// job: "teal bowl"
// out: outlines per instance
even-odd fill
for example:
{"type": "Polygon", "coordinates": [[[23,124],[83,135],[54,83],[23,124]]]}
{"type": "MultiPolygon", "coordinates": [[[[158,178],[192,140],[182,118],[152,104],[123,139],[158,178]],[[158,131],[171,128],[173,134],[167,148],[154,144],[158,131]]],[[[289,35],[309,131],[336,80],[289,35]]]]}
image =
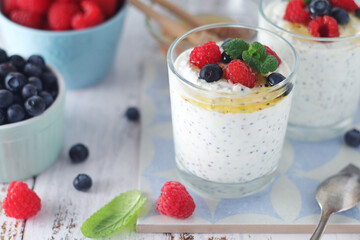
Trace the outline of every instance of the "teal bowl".
{"type": "Polygon", "coordinates": [[[42,114],[36,117],[19,122],[0,126],[0,183],[6,183],[15,180],[25,179],[36,175],[43,171],[53,164],[60,154],[63,145],[64,131],[64,114],[65,92],[65,83],[62,77],[57,70],[52,69],[57,76],[59,89],[58,95],[53,104],[42,114]]]}
{"type": "Polygon", "coordinates": [[[64,78],[68,89],[79,89],[87,87],[97,83],[105,77],[112,67],[125,19],[127,8],[126,3],[115,15],[104,23],[92,28],[78,31],[51,31],[32,29],[15,23],[10,20],[0,12],[0,34],[5,45],[4,48],[9,52],[15,52],[20,55],[29,56],[32,54],[41,54],[47,61],[47,63],[53,66],[60,71],[64,78]]]}

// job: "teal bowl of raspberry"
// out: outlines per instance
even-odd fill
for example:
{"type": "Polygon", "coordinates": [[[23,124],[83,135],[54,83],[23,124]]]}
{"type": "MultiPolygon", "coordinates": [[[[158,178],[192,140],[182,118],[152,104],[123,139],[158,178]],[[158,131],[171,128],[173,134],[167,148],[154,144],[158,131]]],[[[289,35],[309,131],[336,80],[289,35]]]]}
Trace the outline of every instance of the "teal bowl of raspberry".
{"type": "Polygon", "coordinates": [[[51,65],[58,69],[64,78],[68,89],[79,89],[91,86],[101,81],[109,72],[113,66],[117,47],[120,39],[125,19],[127,8],[127,4],[124,2],[114,15],[100,24],[89,28],[78,30],[55,31],[35,29],[18,24],[12,21],[0,11],[0,36],[6,50],[10,52],[15,52],[27,56],[35,53],[43,56],[47,61],[51,65]]]}
{"type": "Polygon", "coordinates": [[[8,124],[0,125],[0,183],[7,183],[16,180],[20,180],[35,176],[50,167],[57,159],[63,147],[64,129],[64,115],[65,93],[65,83],[62,77],[58,71],[52,68],[52,72],[54,72],[57,78],[58,91],[57,96],[52,104],[41,115],[18,122],[8,124]]]}

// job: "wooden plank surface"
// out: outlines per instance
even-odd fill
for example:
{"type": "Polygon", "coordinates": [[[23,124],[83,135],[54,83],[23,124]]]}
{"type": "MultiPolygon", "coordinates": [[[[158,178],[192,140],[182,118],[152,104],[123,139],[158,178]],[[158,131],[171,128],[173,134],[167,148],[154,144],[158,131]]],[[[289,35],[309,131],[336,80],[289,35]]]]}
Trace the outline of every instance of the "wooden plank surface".
{"type": "MultiPolygon", "coordinates": [[[[80,231],[81,223],[95,211],[121,192],[137,188],[138,174],[139,144],[140,128],[138,123],[132,123],[127,121],[124,116],[124,112],[128,106],[139,106],[139,92],[143,59],[150,59],[143,57],[153,54],[156,44],[145,28],[143,15],[130,7],[122,40],[119,47],[115,66],[112,71],[101,84],[94,87],[78,91],[72,91],[67,94],[66,107],[66,130],[65,145],[61,156],[52,167],[37,177],[26,181],[41,197],[43,206],[41,212],[36,216],[26,221],[16,221],[7,217],[0,208],[0,240],[35,239],[85,239],[80,231]],[[79,142],[86,144],[90,150],[90,157],[86,162],[74,165],[70,163],[67,153],[70,146],[79,142]],[[72,185],[73,178],[79,173],[87,173],[92,177],[94,185],[90,191],[85,193],[76,191],[72,185]]],[[[137,234],[133,232],[133,227],[122,232],[116,234],[107,239],[152,240],[274,240],[308,239],[310,235],[244,234],[137,234]]],[[[324,236],[323,240],[360,240],[360,234],[329,234],[324,236]]],[[[4,199],[7,189],[7,185],[0,185],[0,200],[4,199]]]]}

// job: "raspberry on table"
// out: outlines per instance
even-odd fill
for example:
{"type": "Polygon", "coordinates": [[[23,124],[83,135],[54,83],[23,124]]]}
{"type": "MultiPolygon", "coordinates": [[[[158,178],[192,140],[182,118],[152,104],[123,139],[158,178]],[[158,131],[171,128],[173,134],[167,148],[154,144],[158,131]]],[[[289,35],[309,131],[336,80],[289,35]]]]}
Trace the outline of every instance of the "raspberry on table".
{"type": "Polygon", "coordinates": [[[316,37],[327,37],[331,38],[334,37],[339,37],[340,33],[339,32],[337,20],[329,16],[325,16],[323,17],[318,17],[312,20],[308,25],[308,29],[311,34],[316,37]]]}
{"type": "Polygon", "coordinates": [[[35,192],[28,188],[27,184],[23,182],[19,181],[14,181],[9,184],[7,195],[4,200],[2,204],[2,208],[3,208],[7,216],[12,217],[18,219],[26,219],[31,217],[35,215],[40,211],[41,207],[41,201],[35,192]]]}
{"type": "Polygon", "coordinates": [[[245,63],[245,62],[238,59],[231,61],[227,66],[225,70],[225,78],[230,80],[233,84],[239,83],[249,88],[253,88],[255,86],[256,78],[256,73],[252,70],[250,66],[245,63]]]}
{"type": "Polygon", "coordinates": [[[17,0],[17,5],[21,10],[33,12],[34,13],[45,14],[50,6],[51,0],[17,0]]]}
{"type": "Polygon", "coordinates": [[[24,26],[40,29],[43,25],[43,16],[40,14],[34,12],[21,10],[13,10],[10,15],[10,18],[12,21],[24,26]]]}
{"type": "Polygon", "coordinates": [[[219,46],[213,41],[210,41],[202,45],[196,47],[191,51],[190,56],[190,63],[200,68],[208,64],[216,64],[221,58],[221,54],[219,46]]]}
{"type": "Polygon", "coordinates": [[[264,45],[265,49],[266,49],[266,53],[271,55],[275,56],[279,64],[278,63],[278,67],[281,63],[281,60],[279,56],[277,55],[275,51],[274,51],[270,48],[268,46],[264,45]]]}
{"type": "Polygon", "coordinates": [[[48,13],[48,22],[51,29],[59,31],[64,30],[70,30],[71,28],[71,23],[72,19],[76,14],[81,12],[80,8],[77,4],[69,2],[54,2],[50,7],[48,13]]]}
{"type": "Polygon", "coordinates": [[[163,186],[161,190],[161,194],[159,198],[156,203],[156,208],[161,214],[172,217],[179,218],[187,218],[191,216],[195,209],[195,204],[193,199],[184,186],[180,182],[172,181],[167,181],[163,186]]]}
{"type": "Polygon", "coordinates": [[[72,25],[73,29],[82,29],[91,27],[97,25],[101,23],[105,20],[105,18],[99,6],[95,3],[91,1],[87,0],[83,0],[81,3],[81,6],[84,12],[85,13],[78,13],[73,17],[72,21],[72,25]]]}
{"type": "Polygon", "coordinates": [[[358,9],[358,5],[356,4],[354,0],[329,0],[329,1],[333,8],[336,7],[344,9],[348,11],[354,11],[358,9]]]}
{"type": "Polygon", "coordinates": [[[306,23],[311,20],[311,16],[309,12],[305,10],[305,6],[306,6],[305,2],[302,0],[291,0],[288,4],[285,12],[284,19],[291,22],[300,23],[306,23]]]}

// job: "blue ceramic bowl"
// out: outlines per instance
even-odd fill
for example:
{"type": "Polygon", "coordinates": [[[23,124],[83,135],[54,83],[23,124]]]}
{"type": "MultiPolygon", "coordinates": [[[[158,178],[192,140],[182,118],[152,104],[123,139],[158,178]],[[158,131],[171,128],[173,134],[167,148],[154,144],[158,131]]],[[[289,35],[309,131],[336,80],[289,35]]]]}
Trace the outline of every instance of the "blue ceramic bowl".
{"type": "Polygon", "coordinates": [[[53,66],[60,71],[64,78],[68,89],[80,89],[95,84],[105,77],[113,65],[117,47],[125,19],[127,6],[125,4],[114,16],[102,24],[92,28],[78,31],[49,31],[33,29],[16,24],[0,13],[0,34],[5,45],[5,49],[9,52],[13,52],[25,56],[29,56],[32,54],[41,54],[47,61],[47,63],[53,66]]]}
{"type": "Polygon", "coordinates": [[[57,76],[59,90],[58,95],[53,104],[42,114],[33,118],[19,122],[0,126],[0,183],[5,183],[15,180],[19,180],[31,177],[36,175],[43,171],[53,164],[60,154],[63,144],[65,89],[65,83],[58,71],[52,69],[57,76]]]}

